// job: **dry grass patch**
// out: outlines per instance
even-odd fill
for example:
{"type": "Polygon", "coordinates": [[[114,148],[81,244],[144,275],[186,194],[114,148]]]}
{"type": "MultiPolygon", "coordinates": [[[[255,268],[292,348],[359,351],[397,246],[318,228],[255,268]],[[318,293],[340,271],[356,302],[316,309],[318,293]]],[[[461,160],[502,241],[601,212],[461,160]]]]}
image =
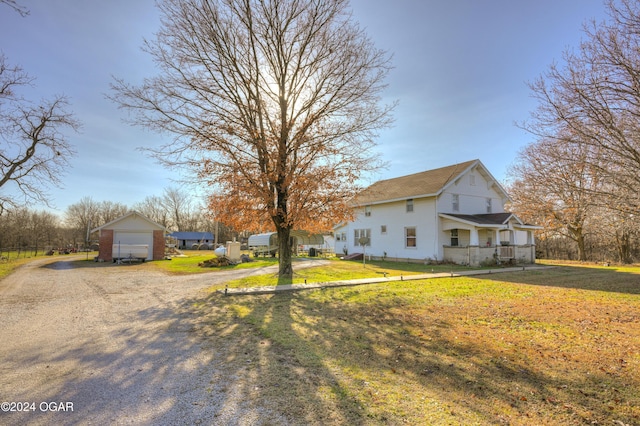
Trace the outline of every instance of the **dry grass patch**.
{"type": "Polygon", "coordinates": [[[213,295],[195,307],[201,317],[197,331],[215,347],[225,345],[231,350],[225,364],[229,377],[244,377],[251,404],[269,406],[294,424],[501,424],[524,425],[557,424],[640,424],[640,269],[630,269],[620,272],[614,269],[564,267],[545,271],[512,273],[474,278],[440,279],[262,296],[228,297],[213,295]]]}

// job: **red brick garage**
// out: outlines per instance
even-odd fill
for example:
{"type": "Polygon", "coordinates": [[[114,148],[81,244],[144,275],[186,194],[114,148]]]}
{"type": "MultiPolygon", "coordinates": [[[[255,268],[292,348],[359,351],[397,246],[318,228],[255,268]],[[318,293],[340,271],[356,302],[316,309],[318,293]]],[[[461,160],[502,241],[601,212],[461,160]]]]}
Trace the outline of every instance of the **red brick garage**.
{"type": "Polygon", "coordinates": [[[114,257],[118,257],[118,247],[123,247],[133,245],[138,246],[147,246],[147,256],[145,260],[160,260],[164,258],[165,248],[165,228],[137,212],[131,210],[131,212],[93,230],[92,232],[99,231],[99,252],[98,259],[107,262],[113,261],[114,257]]]}

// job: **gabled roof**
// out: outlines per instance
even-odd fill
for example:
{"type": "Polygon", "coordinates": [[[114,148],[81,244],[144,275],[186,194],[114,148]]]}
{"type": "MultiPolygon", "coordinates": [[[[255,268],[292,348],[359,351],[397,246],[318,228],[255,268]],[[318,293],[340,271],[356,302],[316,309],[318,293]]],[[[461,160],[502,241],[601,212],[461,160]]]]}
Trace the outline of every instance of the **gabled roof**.
{"type": "Polygon", "coordinates": [[[174,232],[169,234],[169,236],[175,238],[179,240],[211,240],[214,238],[212,232],[174,232]]]}
{"type": "Polygon", "coordinates": [[[111,228],[118,223],[132,217],[134,218],[136,217],[141,219],[149,223],[153,227],[164,231],[165,227],[151,220],[145,216],[135,211],[131,211],[126,214],[115,219],[99,227],[95,228],[91,230],[92,233],[106,228],[111,228]]]}
{"type": "Polygon", "coordinates": [[[494,182],[498,190],[508,199],[506,192],[497,182],[482,163],[477,159],[470,161],[400,177],[379,181],[373,184],[360,193],[355,200],[356,205],[365,205],[404,200],[414,198],[419,198],[437,196],[446,188],[453,183],[462,175],[477,166],[488,180],[494,182]]]}

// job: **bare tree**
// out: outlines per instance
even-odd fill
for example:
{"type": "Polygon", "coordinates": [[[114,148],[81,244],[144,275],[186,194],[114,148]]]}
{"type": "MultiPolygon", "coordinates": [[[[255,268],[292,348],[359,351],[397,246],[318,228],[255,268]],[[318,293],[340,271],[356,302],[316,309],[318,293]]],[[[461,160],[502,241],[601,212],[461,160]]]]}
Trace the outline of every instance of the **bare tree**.
{"type": "Polygon", "coordinates": [[[71,113],[67,112],[68,100],[63,96],[57,96],[50,100],[44,100],[39,104],[35,104],[21,97],[17,92],[22,87],[31,85],[33,80],[19,67],[11,67],[7,62],[5,56],[0,54],[0,142],[0,215],[6,207],[20,205],[20,194],[24,200],[33,200],[49,204],[46,188],[50,185],[59,185],[68,165],[68,159],[75,153],[61,132],[66,128],[76,131],[79,125],[71,113]]]}
{"type": "Polygon", "coordinates": [[[105,224],[114,220],[124,215],[129,211],[128,207],[124,204],[116,202],[110,201],[102,201],[98,206],[99,215],[100,217],[98,226],[99,225],[105,224]]]}
{"type": "Polygon", "coordinates": [[[169,229],[177,231],[201,231],[206,224],[206,210],[200,206],[188,191],[175,187],[164,188],[162,196],[148,196],[143,201],[136,204],[134,209],[159,224],[169,229]]]}
{"type": "Polygon", "coordinates": [[[164,206],[163,199],[158,196],[147,196],[142,202],[136,203],[132,208],[153,221],[167,228],[170,228],[170,215],[164,206]]]}
{"type": "Polygon", "coordinates": [[[543,224],[544,229],[538,237],[543,240],[556,237],[560,235],[569,238],[577,244],[578,260],[587,260],[585,238],[588,232],[587,226],[599,201],[595,194],[601,192],[602,180],[600,167],[592,167],[593,157],[590,146],[570,137],[570,133],[565,131],[564,138],[573,142],[561,144],[554,139],[544,139],[531,144],[521,151],[514,166],[508,171],[513,180],[509,186],[509,191],[512,198],[510,209],[526,221],[543,224]]]}
{"type": "Polygon", "coordinates": [[[74,244],[79,241],[85,241],[87,230],[103,225],[100,209],[100,203],[94,200],[90,196],[85,196],[78,202],[68,206],[64,214],[64,222],[68,229],[73,231],[73,236],[74,244]]]}
{"type": "Polygon", "coordinates": [[[35,211],[21,206],[21,208],[9,209],[0,219],[0,252],[5,249],[11,249],[19,251],[28,251],[37,256],[40,251],[44,250],[45,246],[52,247],[61,243],[59,219],[54,214],[44,211],[35,211]]]}
{"type": "Polygon", "coordinates": [[[377,130],[389,124],[392,106],[381,106],[379,97],[390,65],[389,55],[377,48],[351,18],[347,0],[164,0],[160,5],[163,25],[154,41],[147,41],[144,48],[153,57],[162,72],[156,77],[147,79],[138,88],[116,79],[114,99],[122,106],[137,112],[135,124],[174,134],[178,138],[155,154],[170,167],[190,166],[196,179],[216,189],[211,199],[220,220],[239,229],[276,230],[279,238],[279,274],[283,279],[292,277],[290,233],[292,229],[325,230],[351,215],[349,201],[359,188],[359,177],[381,165],[372,151],[377,130]]]}
{"type": "Polygon", "coordinates": [[[22,16],[24,17],[28,15],[29,15],[29,10],[25,7],[20,5],[17,1],[13,0],[0,0],[0,4],[4,4],[7,5],[13,9],[22,16]]]}
{"type": "Polygon", "coordinates": [[[161,202],[171,221],[171,227],[178,231],[195,231],[193,222],[194,212],[194,202],[191,196],[188,192],[179,189],[175,187],[171,187],[164,190],[161,202]]]}
{"type": "Polygon", "coordinates": [[[633,0],[608,0],[608,7],[610,18],[607,22],[592,22],[585,26],[585,40],[577,50],[566,50],[561,65],[555,64],[542,76],[530,85],[534,96],[539,100],[538,109],[533,112],[531,120],[523,125],[525,129],[542,138],[555,140],[562,144],[571,144],[574,140],[565,138],[564,129],[569,129],[572,135],[578,135],[581,144],[588,144],[597,155],[591,162],[592,168],[599,168],[608,183],[598,195],[608,198],[608,206],[629,213],[637,213],[640,207],[640,89],[640,3],[633,0]]]}

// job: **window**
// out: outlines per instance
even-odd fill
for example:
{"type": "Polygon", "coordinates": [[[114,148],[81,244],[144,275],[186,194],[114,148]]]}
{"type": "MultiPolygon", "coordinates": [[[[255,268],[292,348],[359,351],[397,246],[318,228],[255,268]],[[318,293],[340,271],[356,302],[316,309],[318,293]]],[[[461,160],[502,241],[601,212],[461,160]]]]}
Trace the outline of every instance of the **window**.
{"type": "Polygon", "coordinates": [[[336,233],[335,235],[336,241],[347,241],[346,232],[341,232],[343,233],[336,233]]]}
{"type": "Polygon", "coordinates": [[[385,225],[381,225],[381,234],[386,234],[387,232],[387,226],[385,225]]]}
{"type": "Polygon", "coordinates": [[[471,174],[469,177],[469,181],[471,186],[475,186],[476,184],[476,178],[475,174],[471,174]]]}
{"type": "Polygon", "coordinates": [[[459,195],[457,194],[452,194],[452,209],[454,212],[458,212],[460,210],[459,199],[459,195]]]}
{"type": "Polygon", "coordinates": [[[492,200],[491,198],[487,198],[486,201],[486,213],[492,213],[492,200]]]}
{"type": "Polygon", "coordinates": [[[451,232],[451,246],[455,247],[459,246],[458,229],[452,229],[451,232]]]}
{"type": "Polygon", "coordinates": [[[361,242],[360,241],[361,238],[366,238],[366,242],[365,245],[367,246],[371,246],[371,230],[369,229],[355,229],[354,232],[354,246],[362,246],[361,242]]]}
{"type": "Polygon", "coordinates": [[[408,248],[413,248],[417,247],[416,228],[414,227],[409,227],[405,228],[405,247],[408,248]]]}
{"type": "Polygon", "coordinates": [[[367,217],[371,216],[371,206],[365,206],[365,216],[367,217]]]}
{"type": "Polygon", "coordinates": [[[414,206],[413,199],[409,199],[407,200],[406,201],[406,212],[413,212],[414,210],[414,206]]]}

